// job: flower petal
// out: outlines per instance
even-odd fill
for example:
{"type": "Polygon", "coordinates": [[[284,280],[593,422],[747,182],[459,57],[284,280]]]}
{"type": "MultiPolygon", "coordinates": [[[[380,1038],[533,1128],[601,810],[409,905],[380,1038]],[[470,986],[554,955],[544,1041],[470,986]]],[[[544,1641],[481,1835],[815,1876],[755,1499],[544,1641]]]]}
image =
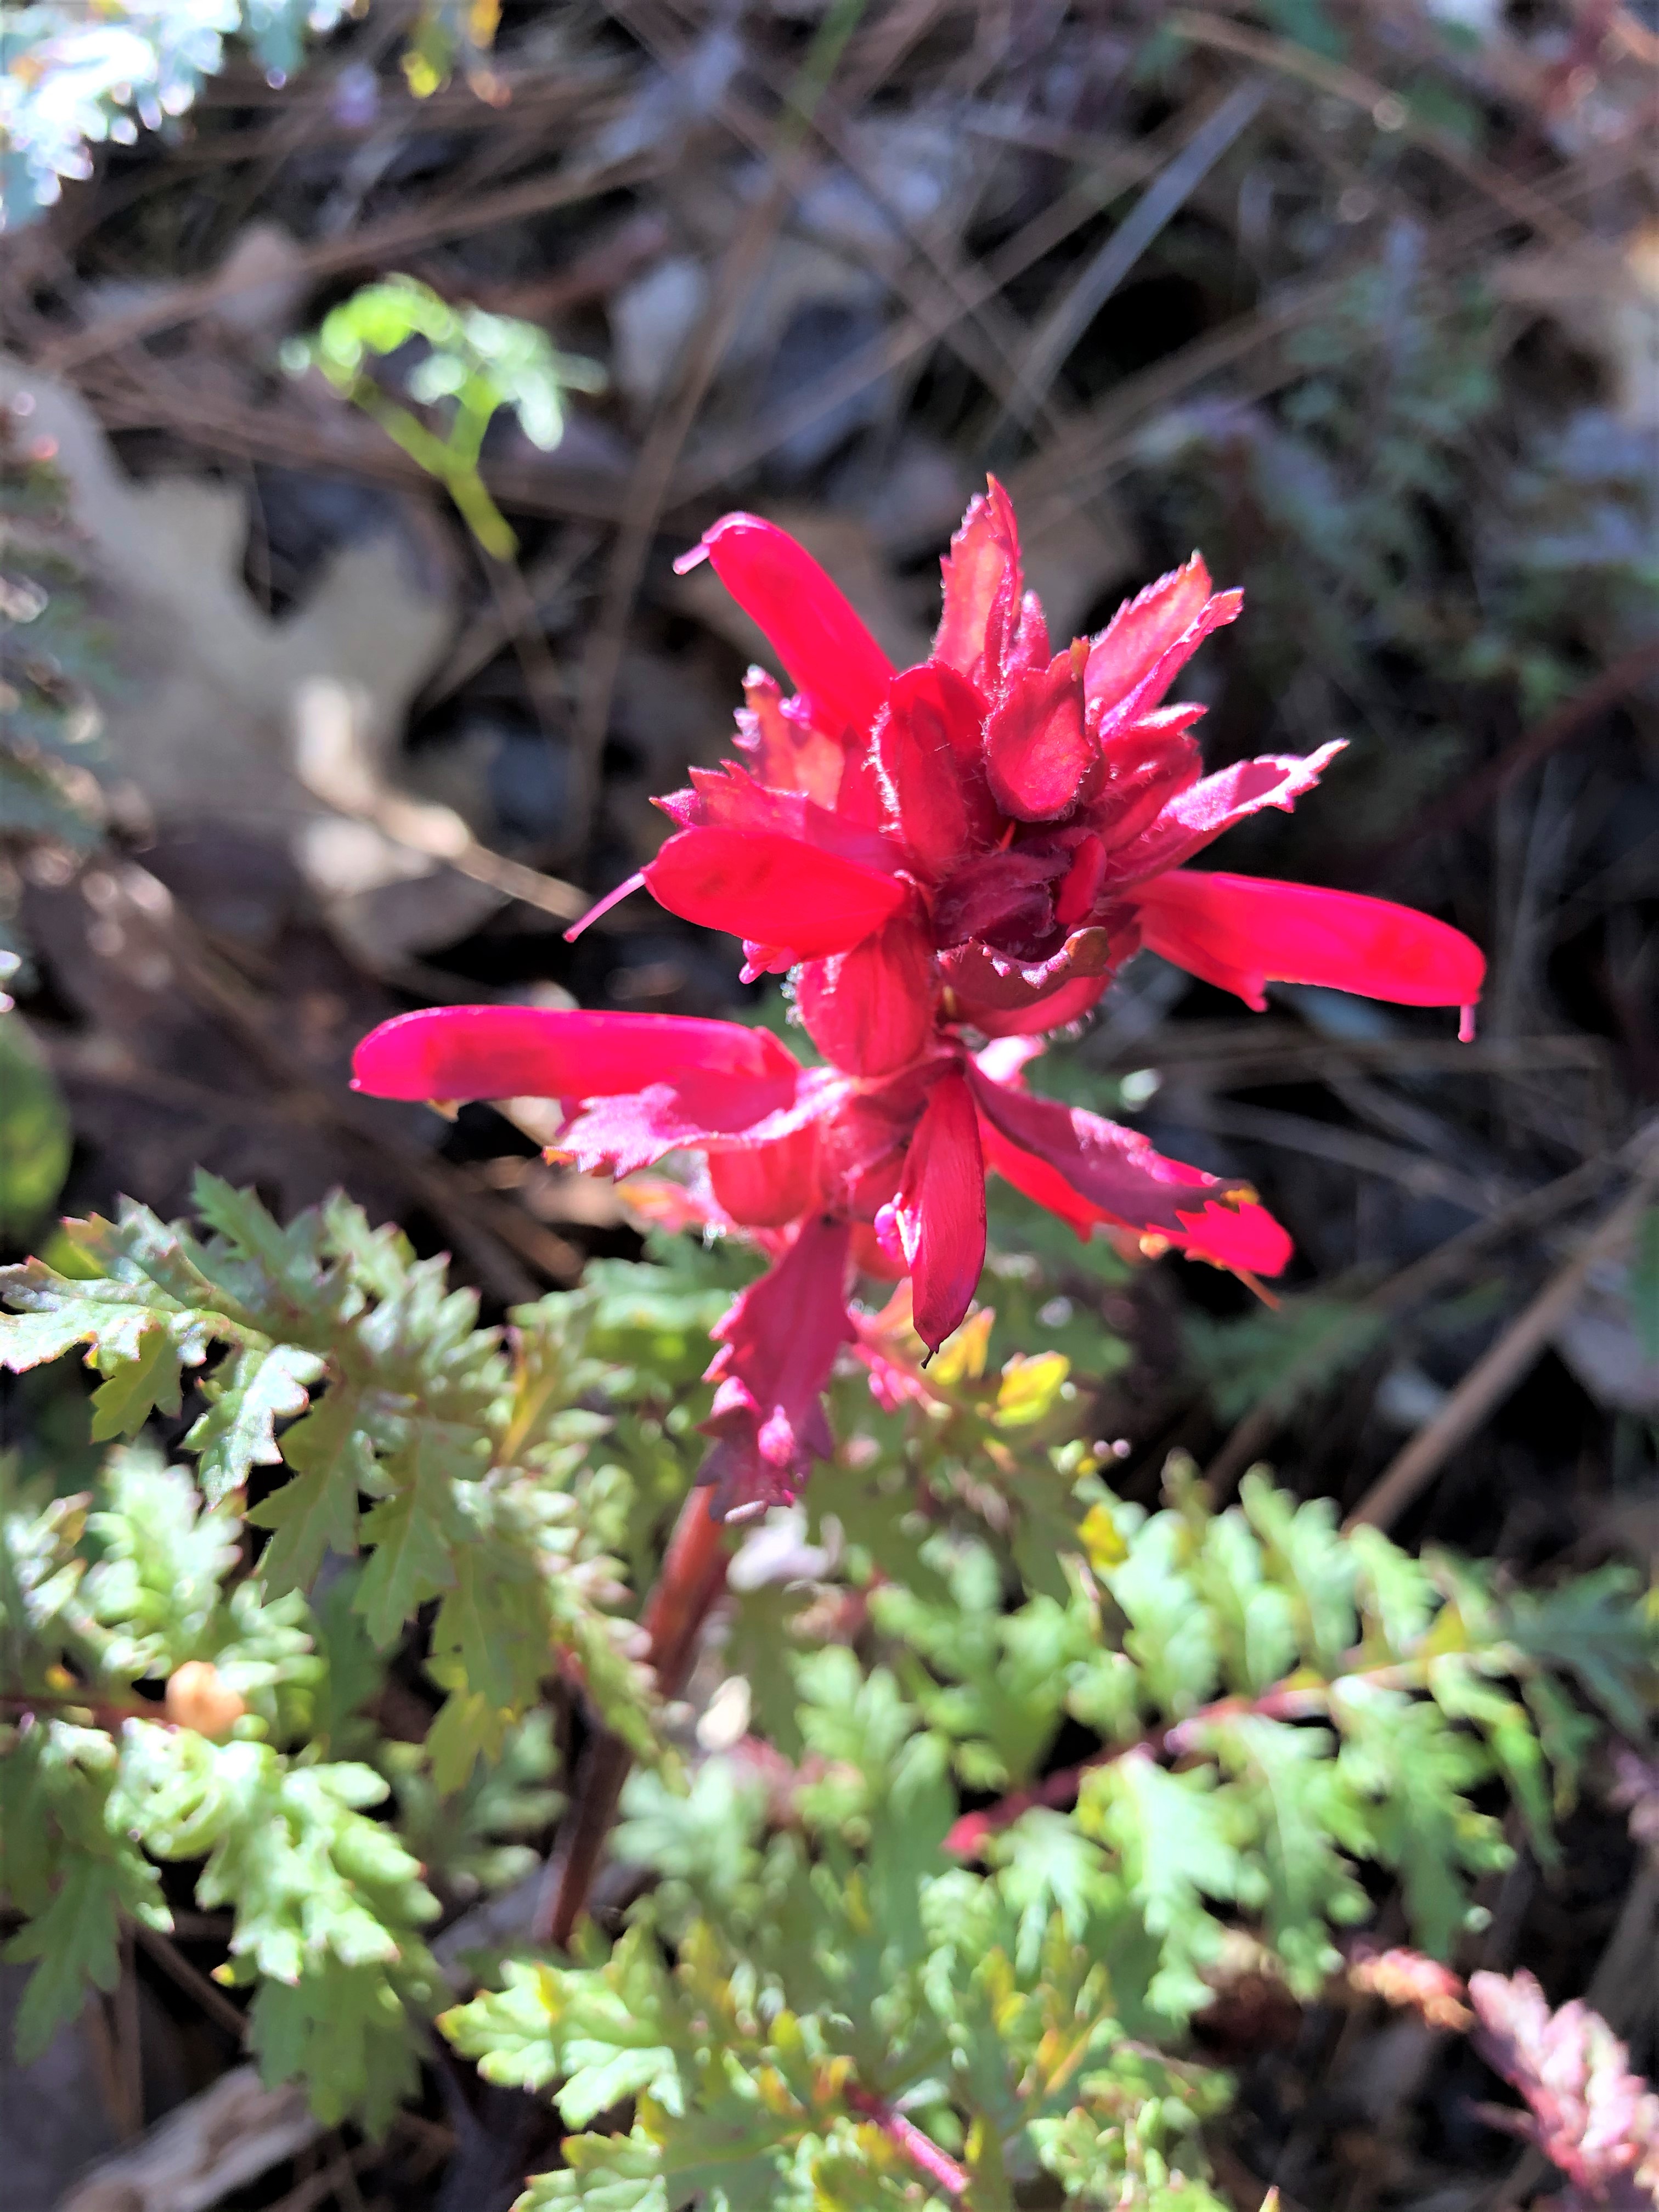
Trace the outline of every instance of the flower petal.
{"type": "Polygon", "coordinates": [[[750,514],[728,514],[707,531],[702,542],[723,583],[770,640],[799,691],[810,696],[822,726],[831,731],[867,732],[884,701],[893,665],[841,591],[803,546],[777,526],[750,514]]]}
{"type": "Polygon", "coordinates": [[[814,1217],[804,1223],[787,1254],[738,1297],[712,1332],[720,1346],[705,1376],[718,1384],[714,1407],[702,1431],[717,1440],[698,1479],[714,1486],[715,1513],[791,1501],[806,1479],[813,1457],[829,1457],[833,1448],[821,1400],[839,1348],[854,1336],[846,1305],[849,1225],[814,1217]]]}
{"type": "Polygon", "coordinates": [[[774,1141],[740,1148],[710,1150],[706,1158],[710,1186],[721,1208],[732,1220],[745,1227],[779,1227],[799,1220],[818,1204],[817,1174],[818,1129],[813,1121],[774,1141]]]}
{"type": "MultiPolygon", "coordinates": [[[[1009,1144],[1058,1175],[1073,1199],[1082,1199],[1116,1221],[1139,1231],[1156,1230],[1174,1243],[1187,1233],[1181,1210],[1199,1211],[1209,1198],[1254,1197],[1243,1181],[1228,1182],[1160,1155],[1142,1135],[1093,1114],[1007,1087],[970,1064],[969,1079],[981,1116],[1009,1144]]],[[[1076,1208],[1043,1176],[1040,1201],[1077,1225],[1076,1208]]],[[[993,1163],[1012,1182],[1000,1146],[993,1163]]]]}
{"type": "Polygon", "coordinates": [[[895,1212],[901,1244],[910,1266],[915,1330],[934,1352],[960,1322],[970,1303],[982,1269],[986,1242],[985,1176],[974,1099],[963,1073],[953,1068],[936,1079],[908,1149],[895,1212]]]}
{"type": "Polygon", "coordinates": [[[1052,820],[1069,809],[1099,776],[1099,750],[1084,729],[1084,697],[1072,653],[1060,653],[1042,670],[1014,673],[992,709],[986,724],[986,769],[991,792],[1005,812],[1027,823],[1052,820]]]}
{"type": "Polygon", "coordinates": [[[789,964],[849,950],[879,927],[906,902],[907,886],[895,878],[777,832],[695,827],[669,838],[644,872],[647,885],[662,905],[687,920],[789,952],[789,964]]]}
{"type": "Polygon", "coordinates": [[[1198,1213],[1182,1212],[1183,1234],[1170,1241],[1188,1256],[1237,1273],[1271,1276],[1282,1273],[1295,1249],[1288,1232],[1261,1205],[1248,1200],[1234,1207],[1212,1200],[1198,1213]]]}
{"type": "Polygon", "coordinates": [[[951,667],[930,661],[900,672],[890,688],[887,708],[877,728],[873,751],[890,819],[921,876],[936,883],[969,855],[994,844],[1003,825],[986,782],[980,758],[986,706],[976,690],[951,667]]]}
{"type": "Polygon", "coordinates": [[[1017,520],[1006,492],[994,478],[988,478],[988,492],[973,499],[942,562],[943,611],[933,646],[933,656],[975,681],[988,694],[1000,687],[1006,661],[1017,635],[1021,616],[1023,589],[1017,520]]]}
{"type": "Polygon", "coordinates": [[[777,1039],[767,1032],[732,1023],[656,1014],[556,1010],[493,1005],[428,1009],[401,1016],[380,1025],[361,1042],[354,1056],[354,1087],[374,1095],[404,1099],[477,1100],[518,1097],[580,1098],[629,1091],[696,1070],[757,1084],[778,1104],[792,1097],[799,1068],[777,1039]]]}
{"type": "Polygon", "coordinates": [[[556,1147],[587,1173],[606,1169],[620,1177],[651,1164],[675,1149],[720,1152],[775,1146],[835,1109],[842,1083],[830,1071],[797,1071],[799,1083],[785,1094],[775,1082],[693,1071],[628,1094],[595,1098],[572,1116],[557,1136],[556,1147]]]}
{"type": "Polygon", "coordinates": [[[1261,757],[1246,760],[1189,785],[1165,801],[1157,817],[1140,835],[1111,850],[1105,882],[1107,890],[1118,890],[1179,866],[1238,822],[1271,805],[1286,811],[1317,784],[1325,769],[1346,744],[1337,738],[1307,757],[1261,757]]]}
{"type": "Polygon", "coordinates": [[[1091,729],[1103,738],[1158,705],[1182,666],[1211,631],[1237,618],[1243,596],[1237,590],[1212,595],[1208,570],[1196,552],[1182,568],[1168,573],[1119,609],[1109,625],[1091,643],[1084,675],[1091,729]]]}
{"type": "Polygon", "coordinates": [[[796,1008],[815,1044],[837,1067],[862,1077],[888,1075],[919,1057],[931,1038],[939,987],[929,936],[915,912],[896,914],[882,928],[848,952],[804,965],[796,988],[796,1008]]]}
{"type": "MultiPolygon", "coordinates": [[[[1228,1204],[1212,1199],[1200,1206],[1174,1207],[1172,1223],[1157,1224],[1152,1232],[1191,1258],[1254,1276],[1280,1273],[1293,1252],[1291,1238],[1272,1215],[1251,1198],[1228,1204]]],[[[1143,1234],[1148,1225],[1141,1219],[1103,1207],[1083,1197],[1054,1164],[1018,1146],[987,1119],[981,1119],[981,1135],[987,1167],[1068,1224],[1085,1242],[1097,1225],[1143,1234]]],[[[1204,1183],[1212,1180],[1181,1164],[1165,1161],[1146,1147],[1153,1160],[1176,1172],[1178,1188],[1192,1192],[1191,1178],[1204,1183]]]]}
{"type": "Polygon", "coordinates": [[[758,783],[777,790],[796,791],[828,809],[834,808],[847,757],[840,738],[817,729],[804,702],[784,698],[776,679],[763,669],[751,666],[744,680],[745,707],[737,712],[738,743],[747,754],[758,783]]]}
{"type": "Polygon", "coordinates": [[[1182,870],[1162,874],[1134,892],[1143,943],[1177,965],[1262,1009],[1264,983],[1272,981],[1320,985],[1403,1004],[1470,1006],[1479,999],[1485,975],[1485,957],[1468,937],[1434,918],[1395,903],[1362,895],[1249,877],[1182,870]]]}

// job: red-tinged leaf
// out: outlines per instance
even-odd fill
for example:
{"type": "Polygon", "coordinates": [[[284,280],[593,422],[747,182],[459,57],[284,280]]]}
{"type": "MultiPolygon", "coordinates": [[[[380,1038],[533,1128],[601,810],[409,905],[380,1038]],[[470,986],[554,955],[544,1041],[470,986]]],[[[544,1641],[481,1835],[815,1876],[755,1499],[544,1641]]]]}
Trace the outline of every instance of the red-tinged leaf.
{"type": "MultiPolygon", "coordinates": [[[[1243,1181],[1226,1181],[1160,1155],[1142,1135],[1079,1108],[1069,1108],[997,1082],[981,1067],[970,1066],[969,1081],[982,1118],[1013,1146],[1058,1172],[1071,1192],[1122,1225],[1139,1231],[1156,1231],[1173,1243],[1191,1233],[1182,1215],[1200,1212],[1210,1198],[1254,1197],[1243,1181]]],[[[1069,1220],[1076,1218],[1046,1195],[1038,1200],[1069,1220]]],[[[1000,1152],[997,1164],[1011,1182],[1015,1180],[1000,1152]]]]}
{"type": "Polygon", "coordinates": [[[801,701],[784,699],[776,680],[766,671],[752,666],[744,679],[745,708],[738,712],[738,743],[747,755],[757,781],[774,789],[797,792],[826,809],[834,809],[846,757],[839,738],[816,728],[801,701]]]}
{"type": "Polygon", "coordinates": [[[891,1073],[918,1058],[930,1041],[939,987],[929,936],[916,913],[906,909],[850,951],[804,965],[797,985],[796,1008],[815,1044],[837,1067],[866,1078],[891,1073]]]}
{"type": "Polygon", "coordinates": [[[1238,822],[1270,806],[1286,811],[1317,784],[1324,769],[1346,744],[1339,738],[1306,757],[1257,757],[1194,782],[1166,799],[1148,828],[1126,843],[1115,843],[1110,854],[1105,888],[1120,890],[1182,865],[1238,822]]]}
{"type": "Polygon", "coordinates": [[[1463,933],[1425,914],[1376,898],[1311,886],[1235,875],[1175,871],[1140,886],[1134,895],[1144,945],[1188,971],[1238,995],[1258,1011],[1264,1006],[1263,986],[1268,981],[1321,985],[1400,1004],[1470,1006],[1480,998],[1485,974],[1485,957],[1463,933]]]}
{"type": "Polygon", "coordinates": [[[1659,2099],[1643,2078],[1628,2070],[1628,2050],[1599,2014],[1578,2000],[1552,2012],[1536,1979],[1523,1968],[1509,1978],[1486,1972],[1471,1975],[1468,1993],[1481,2026],[1475,2040],[1482,2057],[1525,2098],[1532,2118],[1519,2128],[1590,2203],[1634,2210],[1659,2183],[1659,2099]]]}
{"type": "Polygon", "coordinates": [[[908,1151],[903,1177],[895,1211],[900,1243],[910,1267],[915,1328],[933,1352],[961,1322],[975,1292],[983,1265],[986,1243],[985,1171],[973,1098],[963,1074],[953,1069],[937,1079],[908,1151]]]}
{"type": "Polygon", "coordinates": [[[374,1095],[404,1099],[472,1100],[524,1097],[578,1098],[624,1092],[696,1070],[759,1083],[781,1104],[793,1096],[798,1066],[774,1036],[736,1024],[665,1015],[540,1009],[499,1005],[437,1008],[412,1012],[383,1024],[362,1041],[354,1056],[354,1087],[374,1095]]]}
{"type": "Polygon", "coordinates": [[[981,761],[985,706],[975,687],[946,664],[928,662],[901,672],[890,686],[887,710],[878,726],[873,751],[890,819],[920,876],[936,883],[973,853],[993,846],[1002,829],[1001,817],[991,797],[981,761]]]}
{"type": "Polygon", "coordinates": [[[771,947],[787,948],[794,963],[849,950],[884,924],[907,901],[907,887],[896,878],[781,834],[712,828],[689,830],[668,839],[645,872],[647,885],[663,906],[684,918],[771,947]]]}
{"type": "Polygon", "coordinates": [[[706,1161],[714,1196],[730,1219],[746,1227],[780,1227],[799,1219],[819,1203],[817,1183],[818,1129],[812,1122],[774,1142],[737,1149],[711,1149],[706,1161]]]}
{"type": "Polygon", "coordinates": [[[971,938],[1010,936],[1021,940],[1046,937],[1053,929],[1053,902],[1050,886],[1070,868],[1070,854],[1062,851],[1037,852],[1012,848],[979,855],[965,863],[939,888],[933,902],[934,941],[943,948],[962,944],[971,938]]]}
{"type": "Polygon", "coordinates": [[[1012,503],[1000,483],[990,477],[987,493],[973,499],[942,562],[943,611],[933,646],[933,656],[977,683],[988,695],[1000,687],[1006,661],[1018,630],[1022,606],[1022,581],[1018,526],[1012,503]]]}
{"type": "Polygon", "coordinates": [[[1211,631],[1237,618],[1243,598],[1237,590],[1212,596],[1208,570],[1197,553],[1181,568],[1165,574],[1124,605],[1090,647],[1084,678],[1091,727],[1104,738],[1157,706],[1182,666],[1211,631]]]}
{"type": "Polygon", "coordinates": [[[770,640],[799,691],[809,696],[828,732],[867,732],[882,704],[893,669],[890,660],[837,586],[803,546],[777,526],[753,515],[734,512],[716,522],[701,541],[723,583],[770,640]]]}
{"type": "Polygon", "coordinates": [[[714,1486],[714,1509],[720,1513],[791,1501],[806,1479],[813,1457],[828,1458],[833,1447],[821,1399],[838,1351],[854,1334],[846,1307],[849,1231],[848,1224],[814,1217],[804,1222],[787,1253],[737,1298],[712,1333],[721,1346],[705,1377],[719,1386],[703,1432],[717,1439],[699,1479],[714,1486]]]}
{"type": "Polygon", "coordinates": [[[986,770],[991,793],[1006,813],[1029,823],[1054,819],[1085,795],[1100,774],[1099,751],[1084,728],[1084,696],[1070,653],[1057,655],[1044,670],[1014,672],[990,712],[986,725],[986,770]]]}
{"type": "Polygon", "coordinates": [[[1105,980],[1122,957],[1120,946],[1107,929],[1091,927],[1073,933],[1053,957],[1041,963],[1025,963],[995,955],[976,942],[963,945],[941,956],[940,967],[945,981],[966,1018],[977,1023],[981,1013],[1020,1011],[1039,1004],[1073,979],[1105,980]]]}

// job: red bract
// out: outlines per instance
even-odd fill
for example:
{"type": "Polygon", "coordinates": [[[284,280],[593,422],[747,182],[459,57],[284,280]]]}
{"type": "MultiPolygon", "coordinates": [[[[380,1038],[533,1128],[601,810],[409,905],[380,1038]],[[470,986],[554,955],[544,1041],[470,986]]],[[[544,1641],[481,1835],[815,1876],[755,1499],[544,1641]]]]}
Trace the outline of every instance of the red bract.
{"type": "Polygon", "coordinates": [[[455,1099],[537,1094],[563,1102],[561,1150],[584,1167],[627,1174],[676,1151],[701,1158],[701,1181],[673,1211],[749,1235],[775,1261],[719,1328],[709,1476],[725,1511],[791,1497],[827,1441],[820,1395],[839,1346],[855,1332],[846,1303],[852,1268],[908,1277],[915,1330],[935,1350],[967,1313],[984,1257],[986,1176],[993,1170],[1088,1236],[1098,1231],[1149,1255],[1171,1248],[1253,1278],[1283,1268],[1290,1241],[1246,1187],[1162,1158],[1136,1133],[1030,1094],[1020,1073],[1046,1033],[1086,1015],[1119,967],[1144,945],[1259,1007],[1267,980],[1317,983],[1413,1004],[1473,1006],[1485,965],[1470,941],[1431,917],[1350,894],[1189,871],[1185,864],[1233,823],[1267,806],[1290,809],[1341,748],[1247,761],[1205,777],[1191,730],[1202,709],[1164,703],[1172,680],[1208,634],[1238,616],[1239,593],[1215,593],[1199,556],[1127,603],[1100,635],[1054,651],[1038,601],[1024,588],[1013,510],[996,483],[971,505],[944,565],[944,611],[929,659],[897,673],[817,563],[776,527],[748,515],[726,516],[696,549],[771,638],[796,693],[752,671],[732,761],[660,803],[676,826],[640,881],[673,912],[744,938],[746,975],[793,970],[796,1012],[830,1066],[806,1071],[769,1033],[722,1022],[495,1007],[441,1009],[388,1023],[358,1049],[357,1084],[386,1096],[455,1099]]]}

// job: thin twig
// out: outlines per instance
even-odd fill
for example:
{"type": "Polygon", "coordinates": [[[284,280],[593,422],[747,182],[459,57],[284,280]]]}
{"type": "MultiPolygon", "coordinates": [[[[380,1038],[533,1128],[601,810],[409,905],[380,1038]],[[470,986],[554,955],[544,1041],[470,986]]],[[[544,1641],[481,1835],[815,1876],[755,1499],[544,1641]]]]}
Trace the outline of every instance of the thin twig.
{"type": "Polygon", "coordinates": [[[1206,175],[1261,112],[1273,87],[1267,75],[1255,75],[1239,82],[1212,108],[1031,335],[1006,411],[1022,425],[1030,423],[1068,355],[1097,313],[1206,175]]]}
{"type": "Polygon", "coordinates": [[[964,2168],[886,2100],[851,2082],[843,2092],[848,2107],[875,2125],[928,2182],[955,2201],[963,2198],[971,2179],[964,2168]]]}
{"type": "Polygon", "coordinates": [[[246,2038],[248,2025],[245,2014],[211,1979],[185,1959],[165,1934],[141,1923],[135,1923],[134,1932],[139,1946],[163,1972],[240,2046],[246,2038]]]}
{"type": "MultiPolygon", "coordinates": [[[[647,1657],[664,1698],[674,1698],[683,1689],[696,1656],[703,1625],[726,1585],[725,1527],[710,1515],[708,1492],[694,1487],[683,1506],[641,1622],[647,1636],[647,1657]]],[[[603,1731],[589,1741],[579,1774],[574,1802],[560,1832],[557,1848],[546,1870],[531,1930],[533,1942],[565,1947],[586,1902],[633,1756],[618,1737],[603,1731]]]]}
{"type": "Polygon", "coordinates": [[[1659,1157],[1656,1158],[1567,1263],[1557,1272],[1463,1379],[1435,1418],[1416,1433],[1365,1493],[1344,1526],[1388,1528],[1427,1486],[1449,1456],[1474,1435],[1521,1380],[1578,1301],[1591,1273],[1600,1261],[1617,1253],[1632,1234],[1659,1181],[1659,1157]]]}
{"type": "MultiPolygon", "coordinates": [[[[1610,1163],[1599,1158],[1586,1162],[1550,1183],[1524,1194],[1486,1219],[1475,1223],[1386,1279],[1359,1302],[1358,1311],[1387,1315],[1400,1315],[1462,1272],[1470,1261],[1502,1240],[1540,1225],[1589,1195],[1608,1173],[1610,1163]]],[[[1267,1445],[1286,1416],[1292,1395],[1302,1381],[1316,1371],[1320,1355],[1316,1346],[1283,1377],[1279,1386],[1240,1419],[1206,1469],[1204,1480],[1217,1500],[1228,1497],[1239,1477],[1267,1445]]]]}
{"type": "Polygon", "coordinates": [[[1325,1709],[1327,1689],[1289,1677],[1254,1698],[1233,1695],[1217,1700],[1166,1728],[1152,1730],[1128,1744],[1107,1747],[1070,1767],[1055,1771],[1026,1789],[1012,1793],[990,1806],[961,1816],[945,1834],[943,1849],[952,1856],[964,1859],[976,1856],[989,1838],[1013,1825],[1028,1811],[1041,1808],[1061,1811],[1073,1805],[1089,1773],[1135,1757],[1154,1759],[1188,1748],[1206,1724],[1219,1719],[1247,1716],[1280,1718],[1301,1718],[1325,1709]]]}
{"type": "Polygon", "coordinates": [[[1364,881],[1391,872],[1399,861],[1428,840],[1467,824],[1485,811],[1509,785],[1560,747],[1579,736],[1595,718],[1614,706],[1659,670],[1659,640],[1650,640],[1620,656],[1585,688],[1565,702],[1442,799],[1425,806],[1418,822],[1398,837],[1358,857],[1364,881]]]}
{"type": "MultiPolygon", "coordinates": [[[[636,185],[663,171],[672,155],[659,147],[592,167],[558,171],[489,194],[469,196],[422,208],[305,250],[294,262],[294,275],[312,280],[398,260],[416,247],[477,233],[636,185]]],[[[79,332],[50,342],[40,350],[40,366],[57,373],[68,373],[97,358],[194,320],[233,299],[270,282],[269,274],[246,270],[179,284],[123,313],[103,318],[79,332]]]]}

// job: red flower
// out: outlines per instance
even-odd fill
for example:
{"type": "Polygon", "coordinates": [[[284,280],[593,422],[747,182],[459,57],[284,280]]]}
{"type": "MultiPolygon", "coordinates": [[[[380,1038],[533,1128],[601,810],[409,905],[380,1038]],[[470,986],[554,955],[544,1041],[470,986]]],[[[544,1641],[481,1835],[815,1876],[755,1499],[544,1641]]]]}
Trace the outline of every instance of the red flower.
{"type": "Polygon", "coordinates": [[[1204,776],[1192,731],[1202,708],[1164,703],[1172,680],[1211,631],[1237,618],[1242,595],[1214,592],[1200,556],[1127,602],[1102,634],[1052,653],[1040,604],[1023,586],[1016,519],[996,483],[971,505],[944,564],[944,610],[929,660],[895,673],[849,604],[808,555],[773,526],[742,514],[724,517],[681,565],[708,556],[736,599],[769,632],[797,688],[792,699],[756,671],[738,737],[747,762],[693,775],[691,788],[660,802],[678,826],[641,878],[670,910],[745,939],[749,975],[800,967],[799,1011],[819,1048],[851,1073],[882,1073],[937,1016],[997,1036],[1052,1029],[1085,1012],[1123,961],[1143,944],[1260,1006],[1266,980],[1320,983],[1411,1004],[1473,1005],[1485,963],[1469,940],[1425,915],[1352,895],[1234,876],[1191,876],[1184,865],[1233,824],[1268,805],[1289,810],[1342,749],[1337,740],[1305,759],[1267,756],[1204,776]]]}
{"type": "Polygon", "coordinates": [[[725,517],[696,548],[773,639],[796,694],[752,672],[737,739],[745,756],[660,803],[678,826],[651,864],[605,904],[644,882],[671,911],[745,938],[746,975],[793,969],[796,1012],[830,1066],[807,1071],[769,1033],[725,1022],[501,1007],[440,1008],[385,1024],[358,1048],[357,1085],[394,1097],[555,1097],[565,1108],[559,1148],[585,1168],[627,1174],[676,1151],[701,1156],[702,1181],[672,1211],[741,1231],[773,1255],[771,1271],[741,1295],[718,1328],[707,1478],[726,1513],[790,1498],[830,1442],[820,1398],[839,1348],[859,1333],[846,1305],[852,1268],[908,1278],[916,1332],[935,1350],[966,1315],[985,1256],[985,1178],[993,1170],[1087,1236],[1097,1230],[1150,1255],[1172,1248],[1250,1277],[1281,1270],[1291,1243],[1247,1187],[1160,1157],[1139,1133],[1030,1093],[1020,1072],[1046,1032],[1085,1014],[1122,963],[1144,945],[1260,1006],[1266,980],[1317,982],[1410,1003],[1473,1005],[1484,963],[1470,941],[1429,916],[1350,894],[1188,871],[1183,864],[1237,820],[1308,792],[1340,744],[1304,759],[1261,758],[1204,777],[1190,730],[1201,709],[1162,703],[1175,675],[1211,630],[1237,617],[1238,593],[1213,594],[1198,556],[1128,603],[1099,636],[1052,654],[1040,605],[1023,587],[1013,513],[996,484],[971,506],[945,563],[944,612],[929,660],[896,673],[830,578],[783,532],[749,515],[725,517]]]}

